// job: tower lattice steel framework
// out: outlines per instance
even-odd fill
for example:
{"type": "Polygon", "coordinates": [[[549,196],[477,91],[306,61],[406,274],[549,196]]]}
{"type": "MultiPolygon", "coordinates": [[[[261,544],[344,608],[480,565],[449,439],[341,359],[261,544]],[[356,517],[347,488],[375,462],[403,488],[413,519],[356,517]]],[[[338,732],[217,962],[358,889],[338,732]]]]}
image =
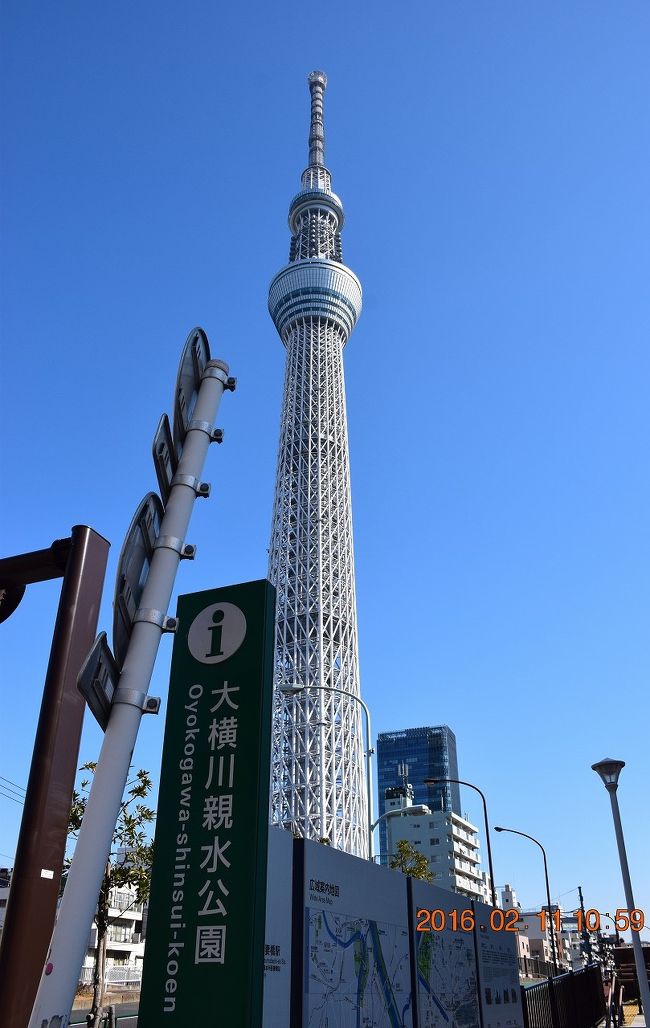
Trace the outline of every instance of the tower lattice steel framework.
{"type": "Polygon", "coordinates": [[[279,450],[268,575],[277,588],[277,613],[271,795],[271,819],[303,837],[328,839],[332,846],[367,857],[368,817],[359,696],[357,624],[343,349],[361,311],[361,286],[355,275],[342,263],[341,230],[343,223],[343,205],[331,188],[331,176],[324,163],[323,95],[327,79],[317,70],[308,76],[311,99],[309,165],[302,175],[302,189],[291,202],[288,216],[291,233],[289,263],[276,274],[269,289],[269,311],[287,351],[279,450]]]}

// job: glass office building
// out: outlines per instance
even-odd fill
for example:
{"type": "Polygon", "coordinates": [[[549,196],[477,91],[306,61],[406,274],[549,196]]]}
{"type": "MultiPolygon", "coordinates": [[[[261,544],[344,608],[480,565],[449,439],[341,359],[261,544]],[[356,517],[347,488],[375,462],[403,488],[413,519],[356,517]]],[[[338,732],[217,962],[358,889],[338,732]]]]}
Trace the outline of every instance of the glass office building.
{"type": "MultiPolygon", "coordinates": [[[[385,790],[404,784],[400,766],[408,765],[407,781],[413,786],[413,804],[427,804],[433,812],[445,811],[461,814],[459,785],[454,783],[432,786],[423,784],[425,778],[459,777],[455,734],[447,725],[432,727],[413,728],[379,734],[377,743],[379,814],[385,813],[385,790]]],[[[381,862],[386,863],[386,828],[384,820],[379,824],[381,862]]]]}

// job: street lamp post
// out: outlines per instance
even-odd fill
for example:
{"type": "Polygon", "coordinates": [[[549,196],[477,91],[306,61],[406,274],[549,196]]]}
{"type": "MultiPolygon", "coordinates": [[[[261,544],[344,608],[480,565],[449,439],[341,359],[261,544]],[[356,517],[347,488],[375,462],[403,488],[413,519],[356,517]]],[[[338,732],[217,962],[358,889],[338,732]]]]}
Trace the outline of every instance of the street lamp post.
{"type": "Polygon", "coordinates": [[[378,824],[383,820],[393,817],[405,815],[410,816],[426,816],[431,813],[430,808],[424,804],[417,804],[393,809],[386,811],[370,825],[370,832],[372,838],[372,833],[378,824]]]}
{"type": "Polygon", "coordinates": [[[473,789],[481,796],[483,806],[486,836],[486,840],[490,878],[492,901],[493,908],[497,906],[495,882],[492,858],[487,807],[485,797],[482,791],[476,786],[471,783],[453,778],[437,778],[424,779],[424,784],[429,784],[433,785],[451,782],[464,785],[473,789]]]}
{"type": "Polygon", "coordinates": [[[424,804],[416,804],[404,807],[392,809],[385,812],[370,825],[370,830],[373,831],[380,821],[395,816],[400,816],[404,815],[413,816],[426,816],[431,813],[430,808],[424,804]]]}
{"type": "MultiPolygon", "coordinates": [[[[606,759],[592,765],[592,769],[599,774],[610,796],[611,805],[625,895],[628,911],[635,909],[629,870],[617,797],[618,779],[625,762],[618,760],[606,759]]],[[[639,989],[639,993],[646,1024],[650,1011],[650,990],[641,941],[639,932],[632,931],[631,935],[639,989]]]]}
{"type": "Polygon", "coordinates": [[[280,687],[280,691],[286,694],[294,695],[307,691],[325,691],[334,692],[351,698],[357,701],[363,709],[366,720],[366,747],[365,745],[367,788],[368,820],[368,859],[373,860],[372,849],[372,821],[373,813],[371,767],[371,758],[374,751],[371,742],[371,721],[369,709],[361,697],[351,691],[329,686],[314,686],[291,685],[280,687]]]}
{"type": "Polygon", "coordinates": [[[552,917],[551,900],[547,861],[545,849],[539,841],[533,837],[525,833],[512,829],[495,826],[494,830],[498,832],[507,832],[525,837],[537,844],[542,851],[544,863],[545,878],[548,913],[550,924],[552,959],[554,971],[554,975],[558,976],[558,970],[555,937],[555,931],[552,917]]]}

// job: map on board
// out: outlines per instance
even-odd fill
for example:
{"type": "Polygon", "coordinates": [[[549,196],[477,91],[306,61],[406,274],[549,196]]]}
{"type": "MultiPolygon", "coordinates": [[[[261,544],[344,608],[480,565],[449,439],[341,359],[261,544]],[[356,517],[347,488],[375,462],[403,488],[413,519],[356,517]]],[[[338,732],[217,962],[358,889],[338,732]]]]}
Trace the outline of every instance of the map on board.
{"type": "Polygon", "coordinates": [[[305,911],[305,948],[306,1024],[311,1028],[407,1028],[412,1024],[408,931],[406,927],[325,910],[307,907],[305,911]]]}
{"type": "Polygon", "coordinates": [[[474,942],[472,933],[445,931],[441,932],[428,931],[419,934],[416,939],[416,960],[419,1022],[421,1028],[476,1028],[479,1024],[479,1010],[474,942]]]}
{"type": "Polygon", "coordinates": [[[416,982],[416,997],[419,1028],[478,1028],[481,1022],[477,968],[473,930],[462,930],[459,913],[472,905],[462,896],[423,881],[413,879],[411,883],[411,896],[414,931],[413,942],[416,982]],[[427,910],[432,914],[429,923],[422,916],[427,910]],[[418,925],[426,926],[426,930],[417,930],[418,925]],[[456,911],[456,920],[451,918],[452,911],[456,911]]]}

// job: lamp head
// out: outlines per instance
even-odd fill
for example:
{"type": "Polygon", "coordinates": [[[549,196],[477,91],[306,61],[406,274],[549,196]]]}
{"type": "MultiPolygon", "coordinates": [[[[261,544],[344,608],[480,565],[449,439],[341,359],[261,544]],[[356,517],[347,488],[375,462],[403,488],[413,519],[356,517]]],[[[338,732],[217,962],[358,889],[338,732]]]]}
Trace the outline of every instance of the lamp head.
{"type": "Polygon", "coordinates": [[[615,792],[618,786],[618,780],[621,770],[625,765],[625,761],[615,760],[608,758],[592,765],[592,769],[598,773],[608,791],[615,792]]]}
{"type": "Polygon", "coordinates": [[[435,778],[426,778],[423,780],[423,784],[432,785],[441,784],[442,780],[435,778]]]}
{"type": "Polygon", "coordinates": [[[494,826],[494,831],[499,832],[505,831],[504,830],[503,828],[498,826],[494,826]]]}

